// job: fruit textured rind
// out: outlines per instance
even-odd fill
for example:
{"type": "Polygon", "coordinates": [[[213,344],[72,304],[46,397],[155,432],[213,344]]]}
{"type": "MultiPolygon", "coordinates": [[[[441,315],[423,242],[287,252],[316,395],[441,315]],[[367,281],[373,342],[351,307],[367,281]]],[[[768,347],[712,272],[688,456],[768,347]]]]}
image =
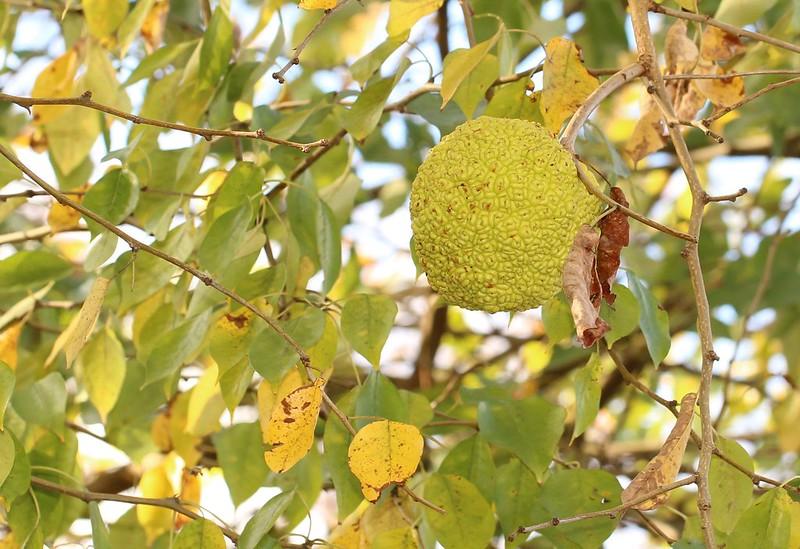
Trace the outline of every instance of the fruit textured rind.
{"type": "Polygon", "coordinates": [[[546,129],[535,123],[522,120],[481,117],[462,124],[433,147],[419,169],[411,191],[411,214],[416,256],[432,287],[450,304],[489,312],[526,310],[539,306],[558,292],[564,262],[578,228],[584,223],[591,223],[599,212],[600,202],[587,192],[577,176],[571,156],[546,129]]]}

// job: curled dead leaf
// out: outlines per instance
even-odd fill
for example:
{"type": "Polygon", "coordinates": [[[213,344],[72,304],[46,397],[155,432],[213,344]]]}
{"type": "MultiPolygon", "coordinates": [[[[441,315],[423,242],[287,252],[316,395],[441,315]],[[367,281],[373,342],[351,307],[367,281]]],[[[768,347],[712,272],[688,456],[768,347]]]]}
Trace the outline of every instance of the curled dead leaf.
{"type": "MultiPolygon", "coordinates": [[[[697,398],[696,393],[688,393],[682,398],[677,421],[658,454],[636,476],[621,494],[621,500],[623,504],[627,503],[661,488],[674,481],[678,473],[690,434],[694,408],[697,398]]],[[[635,510],[650,510],[660,505],[668,499],[670,493],[666,492],[633,506],[635,510]]]]}
{"type": "Polygon", "coordinates": [[[668,74],[689,73],[693,70],[698,61],[699,51],[696,45],[687,35],[687,24],[686,20],[677,20],[669,29],[666,36],[665,53],[666,67],[668,74]]]}
{"type": "Polygon", "coordinates": [[[718,62],[727,61],[745,52],[746,48],[738,36],[733,35],[722,29],[712,26],[707,26],[702,33],[700,54],[703,59],[718,62]]]}
{"type": "Polygon", "coordinates": [[[595,277],[593,270],[595,254],[600,237],[591,226],[583,224],[574,238],[572,247],[565,262],[562,277],[563,289],[570,306],[578,337],[584,347],[590,347],[608,331],[610,327],[599,315],[598,311],[592,303],[590,296],[590,288],[595,277]]]}
{"type": "MultiPolygon", "coordinates": [[[[621,250],[629,244],[629,222],[626,214],[618,210],[614,210],[603,218],[598,224],[601,232],[594,265],[590,297],[595,308],[599,308],[602,298],[609,304],[614,304],[616,296],[610,289],[619,267],[621,250]]],[[[621,188],[613,186],[610,191],[611,198],[621,205],[628,208],[629,204],[621,188]]]]}
{"type": "Polygon", "coordinates": [[[661,112],[659,108],[651,98],[648,99],[642,110],[642,115],[637,122],[633,132],[624,149],[630,157],[634,164],[651,153],[660,150],[665,144],[664,129],[661,112]]]}

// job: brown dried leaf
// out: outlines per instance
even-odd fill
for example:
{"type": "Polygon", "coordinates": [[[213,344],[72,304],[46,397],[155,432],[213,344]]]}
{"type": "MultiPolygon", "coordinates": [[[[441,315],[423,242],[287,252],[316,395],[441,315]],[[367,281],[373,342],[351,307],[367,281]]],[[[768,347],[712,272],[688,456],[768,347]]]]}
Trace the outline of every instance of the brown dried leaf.
{"type": "Polygon", "coordinates": [[[687,35],[687,22],[684,20],[677,20],[669,29],[666,36],[665,53],[667,74],[689,73],[693,70],[698,61],[699,53],[698,49],[694,42],[687,35]]]}
{"type": "Polygon", "coordinates": [[[702,35],[700,54],[702,58],[711,61],[727,61],[736,56],[745,52],[747,48],[738,37],[719,28],[711,26],[707,26],[702,35]]]}
{"type": "Polygon", "coordinates": [[[698,90],[703,95],[717,106],[726,107],[734,104],[744,97],[745,93],[743,78],[735,75],[735,73],[727,73],[720,67],[715,64],[702,60],[697,67],[696,74],[722,75],[726,75],[726,78],[702,79],[695,80],[693,84],[698,90]]]}
{"type": "MultiPolygon", "coordinates": [[[[622,248],[629,244],[629,222],[626,214],[618,210],[614,210],[603,218],[598,224],[601,232],[594,264],[590,297],[595,308],[599,308],[602,299],[604,298],[608,304],[613,304],[616,296],[610,289],[620,264],[620,255],[622,248]]],[[[610,191],[611,198],[621,205],[628,208],[629,204],[622,190],[618,187],[612,187],[610,191]]]]}
{"type": "Polygon", "coordinates": [[[647,103],[643,110],[643,114],[638,121],[631,136],[626,145],[625,149],[632,160],[634,164],[651,153],[660,150],[665,144],[661,112],[657,105],[649,98],[647,103]]]}
{"type": "MultiPolygon", "coordinates": [[[[688,393],[682,399],[678,416],[676,423],[659,452],[631,482],[621,495],[621,500],[624,504],[661,488],[674,481],[678,473],[690,434],[694,408],[697,397],[696,393],[688,393]]],[[[655,508],[668,499],[670,493],[666,492],[633,506],[634,509],[647,510],[655,508]]]]}
{"type": "Polygon", "coordinates": [[[571,311],[578,337],[584,347],[588,347],[592,345],[607,332],[609,328],[608,324],[599,317],[598,311],[591,302],[590,295],[590,287],[594,276],[593,269],[595,258],[595,253],[600,237],[591,226],[583,224],[574,238],[572,247],[565,262],[562,278],[564,292],[571,306],[571,311]]]}
{"type": "Polygon", "coordinates": [[[679,120],[690,120],[694,119],[700,109],[705,105],[706,99],[687,79],[683,81],[673,81],[668,84],[682,84],[682,87],[677,90],[672,96],[675,98],[674,105],[676,116],[679,120]]]}

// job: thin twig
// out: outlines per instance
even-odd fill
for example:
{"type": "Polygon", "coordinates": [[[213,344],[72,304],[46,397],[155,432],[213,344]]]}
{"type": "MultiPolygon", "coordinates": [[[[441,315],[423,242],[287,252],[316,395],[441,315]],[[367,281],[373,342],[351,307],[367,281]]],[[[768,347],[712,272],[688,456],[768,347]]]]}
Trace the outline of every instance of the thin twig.
{"type": "Polygon", "coordinates": [[[705,118],[704,117],[703,123],[707,125],[711,123],[732,111],[739,108],[744,105],[771,91],[799,83],[800,83],[800,77],[796,77],[784,81],[773,83],[751,94],[746,96],[737,102],[729,106],[722,108],[705,118]]]}
{"type": "Polygon", "coordinates": [[[733,77],[761,76],[768,75],[774,75],[785,76],[800,75],[800,70],[768,69],[763,70],[745,71],[741,72],[714,74],[691,74],[687,73],[683,74],[663,75],[664,81],[677,80],[692,80],[729,79],[733,77]]]}
{"type": "Polygon", "coordinates": [[[577,155],[573,155],[578,176],[588,191],[602,201],[611,207],[616,208],[630,217],[648,226],[666,234],[688,241],[690,243],[696,242],[696,237],[669,227],[664,225],[614,201],[611,197],[602,192],[588,175],[585,170],[581,160],[577,155]]]}
{"type": "Polygon", "coordinates": [[[513,541],[518,534],[527,534],[535,531],[599,517],[605,517],[615,519],[622,516],[633,507],[659,495],[696,482],[698,476],[694,474],[661,487],[647,494],[645,494],[626,503],[608,509],[584,513],[564,518],[553,517],[551,520],[533,525],[519,528],[517,532],[508,536],[508,541],[513,541]]]}
{"type": "MultiPolygon", "coordinates": [[[[185,502],[176,497],[168,498],[148,498],[109,493],[92,492],[75,489],[34,476],[31,480],[31,485],[37,488],[52,492],[60,493],[83,501],[87,503],[94,501],[113,501],[137,505],[145,505],[165,508],[195,520],[204,518],[185,506],[189,503],[185,502]]],[[[239,537],[237,533],[226,526],[218,525],[223,534],[236,543],[239,537]]]]}
{"type": "Polygon", "coordinates": [[[678,158],[689,185],[692,198],[692,204],[689,225],[689,232],[696,240],[687,244],[682,253],[687,263],[694,294],[697,313],[697,330],[701,342],[702,362],[699,396],[702,436],[697,474],[698,491],[697,504],[705,544],[710,549],[717,547],[711,519],[711,500],[708,477],[714,445],[710,406],[710,395],[713,364],[718,357],[713,348],[713,339],[710,310],[699,254],[698,242],[707,195],[703,188],[694,165],[692,157],[680,128],[674,123],[677,119],[669,99],[661,72],[648,20],[649,0],[629,0],[629,9],[640,62],[646,67],[654,97],[665,112],[669,134],[678,158]]]}
{"type": "Polygon", "coordinates": [[[269,136],[261,129],[250,131],[213,129],[196,127],[144,117],[123,111],[111,106],[95,102],[90,91],[86,91],[81,95],[76,97],[56,98],[37,98],[11,95],[0,92],[0,100],[14,103],[30,111],[31,106],[42,105],[49,105],[78,106],[93,109],[138,124],[164,128],[188,133],[200,136],[209,141],[214,137],[235,137],[265,141],[294,148],[306,153],[315,148],[325,146],[327,142],[323,139],[308,143],[300,143],[269,136]]]}
{"type": "Polygon", "coordinates": [[[734,202],[740,197],[744,195],[748,192],[747,188],[743,187],[736,192],[722,195],[718,195],[714,196],[710,195],[706,195],[705,200],[707,203],[716,202],[720,202],[727,201],[734,202]]]}
{"type": "Polygon", "coordinates": [[[300,63],[300,55],[315,34],[330,18],[333,14],[348,4],[350,0],[341,0],[334,8],[325,10],[322,16],[316,24],[303,39],[299,45],[294,48],[292,57],[276,72],[272,73],[272,78],[276,80],[282,85],[285,81],[285,74],[291,67],[300,63]]]}
{"type": "Polygon", "coordinates": [[[469,0],[458,0],[461,7],[464,19],[464,23],[470,47],[474,47],[476,44],[476,39],[473,21],[474,12],[470,3],[469,0]]]}
{"type": "Polygon", "coordinates": [[[748,30],[716,20],[711,17],[706,15],[676,10],[657,4],[654,2],[649,2],[648,10],[677,18],[689,20],[702,23],[719,28],[737,37],[745,37],[775,46],[796,53],[800,53],[800,46],[757,32],[748,30]]]}

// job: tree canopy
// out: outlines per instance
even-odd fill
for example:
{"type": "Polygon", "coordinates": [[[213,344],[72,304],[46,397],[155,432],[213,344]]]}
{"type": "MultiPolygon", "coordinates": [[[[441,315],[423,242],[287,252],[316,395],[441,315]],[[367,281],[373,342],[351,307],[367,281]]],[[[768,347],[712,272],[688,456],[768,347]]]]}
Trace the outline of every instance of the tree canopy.
{"type": "Polygon", "coordinates": [[[66,0],[3,0],[0,14],[0,547],[200,547],[481,548],[714,547],[800,548],[800,236],[800,45],[800,4],[795,0],[523,0],[66,0]],[[604,213],[577,235],[564,269],[564,289],[540,308],[513,314],[472,311],[450,305],[432,290],[415,255],[409,213],[411,183],[430,149],[460,125],[481,115],[540,123],[566,150],[585,189],[604,203],[604,213]]]}

